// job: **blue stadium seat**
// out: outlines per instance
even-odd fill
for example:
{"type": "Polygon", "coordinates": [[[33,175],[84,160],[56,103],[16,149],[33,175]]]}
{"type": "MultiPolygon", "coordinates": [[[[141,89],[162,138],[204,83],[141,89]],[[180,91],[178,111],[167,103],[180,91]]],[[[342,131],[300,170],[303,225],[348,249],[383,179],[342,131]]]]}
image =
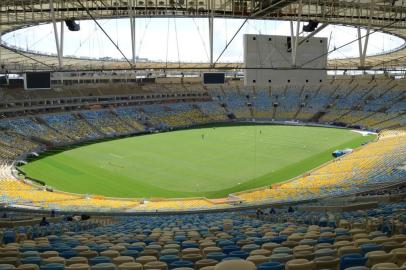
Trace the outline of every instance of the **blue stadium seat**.
{"type": "Polygon", "coordinates": [[[42,265],[41,264],[40,269],[43,270],[64,270],[65,266],[63,264],[57,263],[48,263],[50,264],[42,265]]]}
{"type": "Polygon", "coordinates": [[[96,265],[102,263],[111,263],[112,261],[110,257],[104,256],[96,256],[98,257],[94,257],[89,260],[89,264],[92,265],[96,265]]]}
{"type": "Polygon", "coordinates": [[[42,262],[42,258],[38,256],[31,256],[33,257],[29,256],[31,257],[26,257],[21,259],[21,263],[24,264],[35,264],[39,266],[40,266],[42,262]]]}
{"type": "Polygon", "coordinates": [[[207,254],[206,258],[210,259],[214,259],[215,260],[220,261],[227,257],[228,256],[224,253],[220,252],[213,252],[208,254],[207,254]]]}
{"type": "Polygon", "coordinates": [[[177,261],[179,261],[179,256],[175,255],[164,255],[159,258],[159,260],[168,264],[169,265],[174,262],[177,261]]]}
{"type": "Polygon", "coordinates": [[[278,262],[266,262],[268,263],[263,263],[257,266],[257,270],[284,270],[284,265],[278,262]]]}
{"type": "Polygon", "coordinates": [[[369,244],[364,244],[360,246],[361,250],[364,255],[369,252],[372,251],[382,250],[382,245],[380,245],[372,243],[367,243],[369,244]]]}
{"type": "Polygon", "coordinates": [[[179,268],[184,268],[182,267],[186,268],[188,267],[190,268],[194,268],[194,263],[190,261],[185,261],[180,260],[172,262],[169,266],[170,269],[179,268]]]}
{"type": "Polygon", "coordinates": [[[242,259],[246,259],[249,255],[250,254],[244,251],[239,250],[237,251],[233,251],[228,254],[229,256],[233,257],[237,257],[242,259]]]}
{"type": "Polygon", "coordinates": [[[353,253],[349,254],[346,254],[340,257],[340,270],[344,270],[350,267],[359,266],[365,266],[367,260],[368,259],[361,254],[357,253],[353,253]]]}

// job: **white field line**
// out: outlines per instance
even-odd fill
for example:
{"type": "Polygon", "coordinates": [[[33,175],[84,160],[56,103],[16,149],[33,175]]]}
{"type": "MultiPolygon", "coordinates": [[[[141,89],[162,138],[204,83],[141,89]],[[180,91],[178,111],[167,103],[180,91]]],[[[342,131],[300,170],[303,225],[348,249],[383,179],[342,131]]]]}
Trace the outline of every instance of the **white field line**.
{"type": "Polygon", "coordinates": [[[111,154],[111,156],[116,158],[123,159],[124,157],[117,155],[113,153],[109,153],[110,156],[111,154]]]}

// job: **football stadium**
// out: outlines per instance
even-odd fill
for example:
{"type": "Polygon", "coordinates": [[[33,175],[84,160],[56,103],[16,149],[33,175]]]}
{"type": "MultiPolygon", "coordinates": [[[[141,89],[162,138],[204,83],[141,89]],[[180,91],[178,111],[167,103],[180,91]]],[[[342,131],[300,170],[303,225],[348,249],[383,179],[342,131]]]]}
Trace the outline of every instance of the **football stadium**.
{"type": "Polygon", "coordinates": [[[0,5],[0,270],[289,270],[385,270],[406,269],[406,4],[403,0],[186,0],[1,0],[0,5]]]}

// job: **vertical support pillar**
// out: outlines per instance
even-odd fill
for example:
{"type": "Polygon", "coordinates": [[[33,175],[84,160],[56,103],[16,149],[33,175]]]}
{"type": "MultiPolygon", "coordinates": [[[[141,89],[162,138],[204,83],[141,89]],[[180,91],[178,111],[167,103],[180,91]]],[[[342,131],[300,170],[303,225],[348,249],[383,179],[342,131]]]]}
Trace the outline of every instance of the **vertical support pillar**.
{"type": "Polygon", "coordinates": [[[360,67],[365,67],[365,62],[368,45],[369,40],[370,32],[372,21],[373,14],[374,0],[372,0],[371,3],[371,7],[369,11],[369,22],[368,20],[367,30],[364,43],[362,47],[362,45],[360,29],[358,26],[358,40],[359,44],[360,62],[360,67]]]}
{"type": "Polygon", "coordinates": [[[363,48],[361,60],[361,67],[364,67],[365,65],[366,54],[368,46],[369,37],[370,33],[370,25],[368,25],[367,32],[365,39],[365,42],[363,48]]]}
{"type": "MultiPolygon", "coordinates": [[[[1,53],[3,48],[1,46],[0,49],[0,66],[2,63],[2,54],[1,53]]],[[[0,45],[2,42],[2,32],[0,32],[0,45]]],[[[1,19],[0,22],[1,24],[1,19]]]]}
{"type": "Polygon", "coordinates": [[[208,1],[209,5],[209,10],[210,14],[208,19],[209,33],[209,48],[210,68],[212,68],[214,67],[213,58],[213,48],[214,38],[213,31],[213,27],[214,13],[213,15],[214,7],[214,1],[212,0],[210,0],[208,1]]]}
{"type": "Polygon", "coordinates": [[[60,37],[60,49],[61,61],[62,66],[63,64],[64,47],[64,23],[62,20],[60,23],[60,32],[61,30],[60,37]]]}
{"type": "Polygon", "coordinates": [[[368,26],[367,33],[365,39],[364,48],[362,48],[361,63],[361,67],[364,67],[365,65],[365,59],[367,55],[368,44],[369,38],[369,34],[371,29],[368,26]]]}
{"type": "MultiPolygon", "coordinates": [[[[293,46],[292,47],[292,66],[295,67],[296,65],[296,60],[298,43],[299,37],[300,27],[300,23],[302,11],[302,0],[300,0],[299,4],[298,17],[297,21],[295,37],[293,46]]],[[[293,32],[293,22],[291,25],[291,32],[293,32]]],[[[293,40],[292,41],[293,43],[293,40]]]]}
{"type": "MultiPolygon", "coordinates": [[[[290,22],[290,27],[291,41],[292,43],[294,40],[294,27],[292,19],[290,22]]],[[[292,47],[291,50],[292,52],[292,47]]]]}
{"type": "MultiPolygon", "coordinates": [[[[3,48],[1,46],[0,48],[0,65],[2,65],[2,52],[3,48]]],[[[2,42],[2,32],[0,32],[0,45],[2,42]]],[[[3,8],[1,4],[0,3],[0,11],[1,13],[3,8]]],[[[2,23],[2,16],[0,16],[0,26],[2,23]]]]}
{"type": "Polygon", "coordinates": [[[213,36],[213,16],[210,16],[209,19],[209,47],[210,53],[209,51],[210,57],[210,68],[213,68],[213,41],[214,43],[213,36]]]}
{"type": "Polygon", "coordinates": [[[362,66],[362,58],[363,52],[362,45],[361,30],[359,26],[358,25],[357,30],[358,44],[359,50],[359,54],[360,66],[362,66]]]}
{"type": "Polygon", "coordinates": [[[134,6],[135,8],[134,1],[135,0],[130,0],[130,13],[129,11],[130,17],[130,22],[131,36],[132,54],[132,62],[135,68],[136,60],[136,24],[135,13],[134,6]]]}
{"type": "Polygon", "coordinates": [[[58,58],[59,69],[63,68],[62,67],[62,58],[60,50],[61,49],[60,46],[58,32],[55,15],[54,5],[53,4],[53,0],[50,0],[49,2],[50,4],[51,16],[53,27],[55,40],[57,52],[58,58]]]}

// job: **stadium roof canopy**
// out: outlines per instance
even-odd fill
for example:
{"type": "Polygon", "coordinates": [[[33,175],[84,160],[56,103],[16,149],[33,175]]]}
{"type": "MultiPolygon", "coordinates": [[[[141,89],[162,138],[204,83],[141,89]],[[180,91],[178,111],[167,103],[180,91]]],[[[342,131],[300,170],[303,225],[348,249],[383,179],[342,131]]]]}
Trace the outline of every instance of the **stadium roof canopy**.
{"type": "MultiPolygon", "coordinates": [[[[322,24],[312,34],[329,24],[360,26],[367,29],[367,33],[382,31],[406,39],[406,5],[405,0],[0,0],[0,30],[2,34],[18,29],[43,23],[56,22],[74,18],[76,20],[149,17],[184,17],[268,19],[306,22],[310,20],[316,20],[322,24]]],[[[25,52],[9,47],[3,44],[0,50],[0,62],[3,68],[13,71],[36,70],[73,70],[130,69],[136,68],[145,69],[185,68],[190,69],[209,68],[211,64],[176,63],[170,64],[146,62],[134,64],[131,60],[127,61],[95,60],[63,57],[61,63],[57,56],[42,55],[25,52]]],[[[329,67],[342,69],[363,68],[372,69],[406,67],[406,47],[401,47],[396,50],[379,55],[365,57],[364,59],[339,59],[329,60],[329,67]]],[[[215,68],[239,68],[242,64],[224,63],[217,63],[215,68]]]]}

